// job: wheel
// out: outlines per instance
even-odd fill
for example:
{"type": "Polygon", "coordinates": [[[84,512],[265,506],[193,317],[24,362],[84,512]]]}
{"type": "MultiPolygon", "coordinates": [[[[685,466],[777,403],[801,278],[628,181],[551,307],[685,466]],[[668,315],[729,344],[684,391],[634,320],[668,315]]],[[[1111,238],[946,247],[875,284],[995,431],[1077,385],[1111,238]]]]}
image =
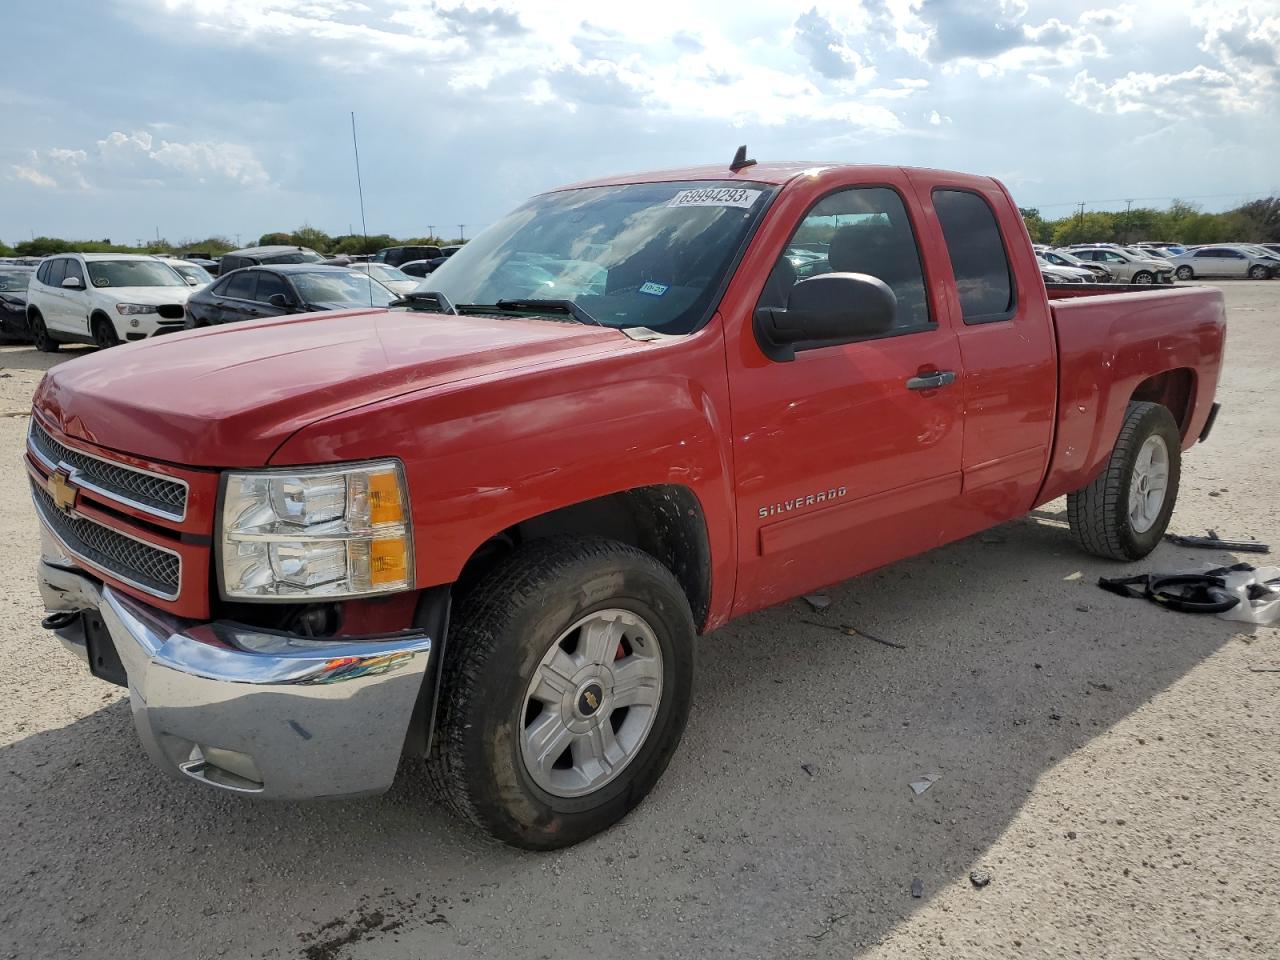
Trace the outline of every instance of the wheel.
{"type": "Polygon", "coordinates": [[[100,349],[108,349],[121,343],[114,326],[107,317],[99,315],[93,318],[91,326],[94,343],[100,349]]]}
{"type": "Polygon", "coordinates": [[[1104,469],[1089,486],[1068,495],[1068,517],[1073,538],[1087,552],[1110,559],[1134,561],[1146,556],[1158,545],[1168,525],[1176,501],[1180,477],[1180,433],[1176,422],[1167,407],[1149,402],[1130,402],[1117,442],[1104,469]]]}
{"type": "Polygon", "coordinates": [[[1135,284],[1146,285],[1154,284],[1155,277],[1153,273],[1142,269],[1133,275],[1131,282],[1135,284]]]}
{"type": "Polygon", "coordinates": [[[37,351],[44,353],[53,353],[58,351],[60,343],[52,338],[40,313],[33,310],[29,317],[32,339],[37,351]]]}
{"type": "Polygon", "coordinates": [[[1177,279],[1185,281],[1193,279],[1194,275],[1193,269],[1188,265],[1182,265],[1176,268],[1175,274],[1177,279]]]}
{"type": "Polygon", "coordinates": [[[1249,278],[1255,280],[1262,280],[1269,279],[1271,275],[1271,270],[1262,264],[1258,264],[1251,267],[1248,274],[1249,278]]]}
{"type": "Polygon", "coordinates": [[[529,849],[553,849],[576,843],[614,824],[641,801],[664,771],[682,736],[690,705],[695,630],[687,598],[671,572],[646,552],[609,540],[557,538],[533,542],[518,549],[479,582],[460,602],[448,640],[437,726],[427,771],[435,790],[453,809],[502,841],[529,849]]]}

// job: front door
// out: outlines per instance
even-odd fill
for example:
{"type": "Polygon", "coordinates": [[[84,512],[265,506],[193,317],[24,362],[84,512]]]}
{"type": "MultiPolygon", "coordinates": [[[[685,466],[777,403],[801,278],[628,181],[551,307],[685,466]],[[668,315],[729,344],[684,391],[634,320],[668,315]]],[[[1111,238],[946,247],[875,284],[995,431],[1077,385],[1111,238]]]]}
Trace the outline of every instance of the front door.
{"type": "Polygon", "coordinates": [[[962,424],[960,350],[945,311],[928,292],[936,286],[922,269],[918,225],[913,225],[903,200],[911,188],[900,170],[882,169],[883,185],[830,189],[808,208],[781,250],[760,296],[759,306],[785,306],[793,284],[826,272],[856,272],[879,277],[893,289],[899,305],[892,331],[853,343],[798,350],[793,361],[769,360],[753,340],[751,316],[726,316],[740,538],[735,613],[746,612],[846,578],[947,541],[949,516],[961,489],[962,424]]]}

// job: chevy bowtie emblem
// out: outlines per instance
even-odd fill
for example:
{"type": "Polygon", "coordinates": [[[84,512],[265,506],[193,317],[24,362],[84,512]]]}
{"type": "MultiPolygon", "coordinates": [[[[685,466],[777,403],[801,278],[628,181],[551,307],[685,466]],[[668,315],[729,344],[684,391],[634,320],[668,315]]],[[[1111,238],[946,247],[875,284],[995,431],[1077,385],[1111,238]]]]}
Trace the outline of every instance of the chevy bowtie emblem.
{"type": "Polygon", "coordinates": [[[584,692],[584,698],[591,710],[597,709],[599,705],[599,701],[596,695],[590,691],[584,692]]]}
{"type": "Polygon", "coordinates": [[[75,506],[80,490],[70,482],[68,474],[60,469],[51,474],[46,483],[46,488],[56,507],[63,512],[71,512],[75,506]]]}

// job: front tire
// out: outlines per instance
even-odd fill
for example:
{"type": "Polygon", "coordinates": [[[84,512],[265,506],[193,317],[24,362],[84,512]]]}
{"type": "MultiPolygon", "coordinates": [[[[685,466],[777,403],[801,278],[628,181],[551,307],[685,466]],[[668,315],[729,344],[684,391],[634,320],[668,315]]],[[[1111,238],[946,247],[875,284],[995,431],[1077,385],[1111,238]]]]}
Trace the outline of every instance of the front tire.
{"type": "Polygon", "coordinates": [[[460,603],[448,641],[437,727],[427,768],[435,790],[454,810],[502,841],[530,850],[569,846],[611,826],[634,808],[657,782],[678,745],[687,720],[691,698],[695,630],[687,598],[670,571],[647,553],[611,540],[555,538],[528,543],[498,565],[460,603]]]}
{"type": "Polygon", "coordinates": [[[1140,285],[1150,285],[1154,283],[1155,279],[1154,274],[1148,271],[1142,270],[1133,275],[1131,282],[1140,285]]]}
{"type": "Polygon", "coordinates": [[[1084,551],[1109,559],[1131,561],[1143,558],[1157,546],[1165,533],[1175,505],[1180,479],[1180,431],[1168,408],[1151,402],[1130,402],[1115,447],[1104,469],[1089,486],[1068,495],[1068,518],[1073,538],[1084,551]]]}
{"type": "Polygon", "coordinates": [[[59,344],[50,334],[43,318],[39,312],[34,311],[30,314],[29,322],[33,344],[40,353],[53,353],[58,352],[59,344]]]}
{"type": "Polygon", "coordinates": [[[1271,270],[1264,265],[1258,264],[1250,268],[1249,273],[1249,278],[1255,280],[1263,280],[1271,278],[1271,270]]]}
{"type": "Polygon", "coordinates": [[[1175,274],[1178,280],[1187,281],[1194,278],[1194,270],[1188,265],[1181,265],[1176,269],[1175,274]]]}
{"type": "Polygon", "coordinates": [[[112,322],[106,316],[98,315],[92,319],[92,334],[95,346],[104,350],[119,345],[121,341],[112,322]]]}

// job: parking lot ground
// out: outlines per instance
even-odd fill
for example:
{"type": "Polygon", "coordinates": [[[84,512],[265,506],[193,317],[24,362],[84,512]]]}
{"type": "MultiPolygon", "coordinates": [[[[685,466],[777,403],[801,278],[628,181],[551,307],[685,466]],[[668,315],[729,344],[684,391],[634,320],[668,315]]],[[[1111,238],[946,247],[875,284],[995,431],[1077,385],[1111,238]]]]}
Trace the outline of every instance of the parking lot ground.
{"type": "MultiPolygon", "coordinates": [[[[1166,544],[1144,563],[1117,566],[1078,553],[1066,535],[1062,501],[1029,518],[828,590],[832,606],[819,613],[796,601],[750,616],[702,640],[692,719],[672,766],[647,801],[618,827],[569,851],[532,855],[492,844],[427,801],[420,772],[405,768],[388,796],[360,802],[267,805],[241,801],[164,779],[142,754],[122,691],[87,676],[38,625],[42,610],[32,577],[38,534],[20,461],[30,396],[44,368],[59,357],[0,347],[0,475],[11,494],[0,513],[0,567],[10,578],[0,604],[0,957],[189,960],[218,956],[360,960],[419,958],[736,957],[770,958],[1275,957],[1280,937],[1280,771],[1276,761],[1280,674],[1249,667],[1280,662],[1278,631],[1171,612],[1099,591],[1097,577],[1236,559],[1166,544]],[[853,625],[900,648],[804,622],[853,625]],[[908,785],[925,773],[939,778],[918,797],[908,785]],[[975,869],[991,875],[983,889],[968,880],[975,869]]],[[[1225,283],[1230,325],[1220,418],[1211,441],[1187,454],[1174,531],[1280,542],[1280,433],[1275,426],[1280,384],[1280,282],[1225,283]]]]}

